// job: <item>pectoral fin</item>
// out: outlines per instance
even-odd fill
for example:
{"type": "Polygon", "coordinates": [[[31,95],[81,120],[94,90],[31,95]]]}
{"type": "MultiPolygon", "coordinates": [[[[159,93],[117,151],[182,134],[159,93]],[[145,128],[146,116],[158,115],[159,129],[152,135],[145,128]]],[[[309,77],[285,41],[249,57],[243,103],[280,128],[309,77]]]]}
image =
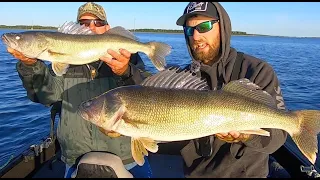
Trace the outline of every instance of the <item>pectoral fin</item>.
{"type": "Polygon", "coordinates": [[[67,55],[67,54],[59,52],[51,51],[53,50],[48,49],[48,51],[47,51],[50,56],[63,56],[67,55]]]}
{"type": "Polygon", "coordinates": [[[240,133],[247,134],[252,134],[264,136],[270,136],[270,132],[267,131],[262,129],[257,129],[255,130],[245,130],[239,131],[240,133]]]}
{"type": "Polygon", "coordinates": [[[69,67],[69,64],[62,63],[58,63],[54,62],[52,64],[52,68],[54,72],[57,76],[61,76],[66,73],[69,67]]]}
{"type": "Polygon", "coordinates": [[[112,131],[108,131],[102,128],[103,127],[98,127],[101,132],[106,135],[113,138],[120,137],[121,135],[122,134],[112,131]]]}
{"type": "Polygon", "coordinates": [[[131,141],[131,149],[133,158],[136,162],[138,165],[142,166],[144,163],[144,156],[148,156],[148,151],[152,152],[154,153],[158,151],[158,147],[157,143],[153,140],[149,138],[132,138],[131,141]]]}
{"type": "Polygon", "coordinates": [[[121,134],[116,132],[111,132],[107,133],[108,136],[114,138],[116,138],[121,136],[121,134]]]}

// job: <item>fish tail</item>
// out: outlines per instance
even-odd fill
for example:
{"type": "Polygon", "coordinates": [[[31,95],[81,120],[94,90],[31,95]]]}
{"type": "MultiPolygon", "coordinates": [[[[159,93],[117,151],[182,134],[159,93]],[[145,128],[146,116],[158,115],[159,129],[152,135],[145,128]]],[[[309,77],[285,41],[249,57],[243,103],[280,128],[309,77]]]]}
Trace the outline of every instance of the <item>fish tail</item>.
{"type": "Polygon", "coordinates": [[[297,111],[293,112],[298,116],[299,120],[299,127],[300,125],[299,131],[293,134],[292,137],[293,141],[295,142],[300,150],[308,159],[311,163],[315,164],[316,158],[316,153],[318,153],[318,146],[317,135],[320,131],[320,111],[316,110],[301,110],[297,111]]]}
{"type": "Polygon", "coordinates": [[[151,60],[155,67],[160,71],[164,70],[166,66],[166,62],[165,57],[166,56],[171,53],[171,46],[168,45],[164,43],[158,42],[150,42],[147,44],[151,47],[151,51],[148,55],[147,53],[148,56],[151,60]]]}

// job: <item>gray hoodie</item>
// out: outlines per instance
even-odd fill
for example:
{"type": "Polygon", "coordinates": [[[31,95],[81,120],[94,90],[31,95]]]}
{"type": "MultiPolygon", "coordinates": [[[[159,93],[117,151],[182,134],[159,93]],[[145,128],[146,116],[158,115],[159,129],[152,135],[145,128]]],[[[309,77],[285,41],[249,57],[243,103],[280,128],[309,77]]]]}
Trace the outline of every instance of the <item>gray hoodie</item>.
{"type": "MultiPolygon", "coordinates": [[[[270,137],[254,135],[252,139],[244,143],[227,143],[213,136],[211,138],[212,154],[208,157],[202,157],[198,151],[199,139],[186,142],[188,144],[182,148],[181,153],[185,162],[185,173],[186,177],[267,177],[268,173],[268,157],[285,143],[287,136],[287,132],[277,129],[264,129],[270,132],[270,137]]],[[[237,55],[237,51],[230,46],[231,32],[232,32],[230,19],[224,8],[218,2],[212,2],[216,7],[219,14],[220,20],[221,46],[221,55],[218,61],[211,66],[203,64],[200,65],[201,75],[207,79],[212,89],[220,89],[222,86],[230,81],[237,55]]],[[[238,78],[247,78],[261,87],[275,98],[278,104],[278,109],[285,109],[281,91],[279,86],[279,82],[275,72],[269,64],[259,59],[249,55],[244,54],[238,78]]],[[[187,45],[191,58],[193,59],[190,49],[187,36],[186,38],[187,45]]]]}

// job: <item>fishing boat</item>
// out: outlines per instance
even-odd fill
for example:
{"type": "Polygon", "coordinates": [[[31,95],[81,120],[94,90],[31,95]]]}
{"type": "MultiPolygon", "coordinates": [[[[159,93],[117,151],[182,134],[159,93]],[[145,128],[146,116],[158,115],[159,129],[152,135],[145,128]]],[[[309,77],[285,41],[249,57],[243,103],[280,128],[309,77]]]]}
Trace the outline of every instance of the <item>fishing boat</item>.
{"type": "MultiPolygon", "coordinates": [[[[44,138],[40,144],[33,145],[25,148],[25,151],[18,156],[15,157],[5,164],[0,171],[0,177],[5,178],[64,178],[65,165],[60,159],[60,147],[54,131],[54,122],[51,118],[51,132],[44,138]]],[[[290,137],[288,137],[286,143],[274,153],[270,155],[269,164],[269,174],[268,178],[316,178],[320,177],[319,168],[311,164],[301,153],[290,137]]],[[[183,171],[183,162],[181,156],[174,149],[170,143],[166,143],[159,146],[159,151],[155,154],[150,153],[148,158],[154,178],[184,178],[183,171]]]]}

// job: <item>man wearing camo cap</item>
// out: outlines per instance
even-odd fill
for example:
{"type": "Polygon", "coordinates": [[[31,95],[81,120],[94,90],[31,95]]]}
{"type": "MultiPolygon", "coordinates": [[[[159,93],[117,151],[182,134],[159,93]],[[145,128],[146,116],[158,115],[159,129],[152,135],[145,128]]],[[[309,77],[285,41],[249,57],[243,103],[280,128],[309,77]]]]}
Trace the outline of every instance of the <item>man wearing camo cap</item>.
{"type": "Polygon", "coordinates": [[[79,7],[78,12],[77,20],[79,20],[82,15],[86,13],[88,13],[92,14],[96,16],[101,20],[105,21],[107,20],[106,15],[106,13],[103,7],[102,6],[92,2],[89,2],[79,7]]]}
{"type": "Polygon", "coordinates": [[[109,30],[110,28],[110,26],[108,25],[106,13],[103,7],[97,4],[92,2],[89,2],[79,7],[78,11],[77,20],[80,24],[84,24],[89,27],[90,27],[90,29],[98,34],[102,34],[109,30]]]}
{"type": "MultiPolygon", "coordinates": [[[[143,79],[145,71],[144,64],[141,58],[138,54],[132,54],[125,49],[121,49],[117,52],[106,49],[106,53],[108,53],[114,58],[101,57],[99,61],[84,65],[71,65],[66,74],[61,77],[54,76],[51,69],[44,63],[40,60],[27,58],[19,52],[12,49],[8,49],[9,53],[19,60],[16,67],[30,100],[57,109],[61,111],[61,118],[57,130],[57,137],[61,150],[61,159],[66,165],[65,177],[70,177],[73,172],[76,177],[124,177],[119,173],[124,171],[124,164],[126,169],[136,177],[150,177],[152,172],[147,169],[145,174],[135,174],[135,169],[141,172],[145,172],[143,168],[148,167],[148,162],[144,167],[136,166],[131,154],[131,149],[130,138],[124,136],[113,138],[106,135],[106,132],[89,122],[85,120],[76,113],[76,109],[82,101],[86,101],[116,87],[127,85],[139,84],[143,79]],[[119,157],[112,161],[112,165],[108,165],[109,160],[103,157],[110,157],[105,152],[109,152],[119,157]],[[77,160],[81,159],[86,154],[86,159],[81,161],[81,164],[77,164],[77,160]],[[104,152],[101,154],[97,153],[89,154],[94,151],[104,152]],[[117,168],[121,171],[115,172],[117,168]]],[[[111,28],[107,21],[106,13],[103,7],[93,2],[88,2],[78,8],[77,22],[88,27],[97,34],[103,34],[111,28]]]]}

